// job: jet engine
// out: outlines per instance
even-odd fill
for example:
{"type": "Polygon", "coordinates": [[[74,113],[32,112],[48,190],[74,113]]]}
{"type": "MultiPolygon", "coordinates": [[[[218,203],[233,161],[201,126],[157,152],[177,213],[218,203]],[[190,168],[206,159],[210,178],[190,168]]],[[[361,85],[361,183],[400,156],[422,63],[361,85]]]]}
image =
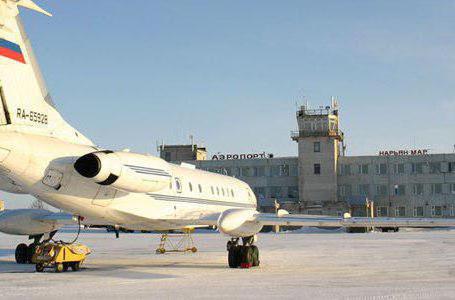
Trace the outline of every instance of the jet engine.
{"type": "Polygon", "coordinates": [[[59,229],[62,225],[56,219],[59,215],[46,210],[32,209],[20,209],[16,210],[8,210],[0,213],[0,232],[15,235],[29,235],[27,236],[39,235],[45,233],[49,233],[59,229]]]}
{"type": "Polygon", "coordinates": [[[237,209],[231,209],[223,212],[218,220],[218,227],[221,232],[230,236],[235,237],[248,237],[253,236],[260,232],[263,226],[261,223],[255,220],[255,216],[258,212],[253,210],[237,209]]]}
{"type": "Polygon", "coordinates": [[[101,151],[88,154],[81,157],[74,163],[74,168],[81,176],[92,179],[95,183],[105,186],[110,186],[116,189],[127,192],[138,193],[156,192],[168,186],[172,177],[169,170],[169,164],[162,159],[150,156],[124,152],[101,151]]]}

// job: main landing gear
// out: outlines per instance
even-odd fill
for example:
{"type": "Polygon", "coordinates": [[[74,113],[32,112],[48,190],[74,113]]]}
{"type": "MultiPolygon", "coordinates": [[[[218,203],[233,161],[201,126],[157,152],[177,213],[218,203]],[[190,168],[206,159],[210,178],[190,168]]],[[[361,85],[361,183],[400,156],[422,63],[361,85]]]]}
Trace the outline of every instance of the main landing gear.
{"type": "Polygon", "coordinates": [[[20,244],[16,247],[15,254],[15,259],[17,264],[32,264],[32,258],[34,254],[37,247],[42,244],[51,240],[57,232],[58,231],[56,231],[49,233],[49,237],[41,242],[40,243],[41,240],[44,236],[44,234],[39,235],[31,236],[28,238],[34,240],[34,242],[29,245],[28,245],[24,243],[20,244]]]}
{"type": "Polygon", "coordinates": [[[246,268],[257,267],[260,265],[259,256],[259,250],[257,246],[253,245],[255,238],[253,235],[252,237],[242,238],[242,244],[244,245],[239,245],[240,238],[233,238],[227,243],[228,259],[228,263],[230,268],[246,268]]]}

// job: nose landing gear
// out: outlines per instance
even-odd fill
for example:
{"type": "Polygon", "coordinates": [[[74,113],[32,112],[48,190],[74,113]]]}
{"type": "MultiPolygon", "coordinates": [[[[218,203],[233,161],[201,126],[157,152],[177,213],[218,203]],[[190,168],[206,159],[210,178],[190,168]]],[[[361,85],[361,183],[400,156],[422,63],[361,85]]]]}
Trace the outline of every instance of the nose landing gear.
{"type": "Polygon", "coordinates": [[[34,240],[34,242],[29,245],[23,244],[25,243],[20,244],[16,247],[15,254],[15,259],[17,264],[32,264],[32,258],[35,253],[36,248],[40,245],[51,240],[57,232],[58,231],[54,231],[54,232],[49,233],[49,237],[48,237],[40,243],[41,240],[44,236],[44,234],[34,236],[30,236],[29,238],[34,240]]]}
{"type": "Polygon", "coordinates": [[[259,250],[257,246],[253,245],[255,238],[253,235],[252,237],[242,238],[242,244],[244,245],[239,245],[240,238],[233,238],[227,243],[228,259],[228,263],[230,268],[246,268],[257,267],[260,265],[259,256],[259,250]]]}

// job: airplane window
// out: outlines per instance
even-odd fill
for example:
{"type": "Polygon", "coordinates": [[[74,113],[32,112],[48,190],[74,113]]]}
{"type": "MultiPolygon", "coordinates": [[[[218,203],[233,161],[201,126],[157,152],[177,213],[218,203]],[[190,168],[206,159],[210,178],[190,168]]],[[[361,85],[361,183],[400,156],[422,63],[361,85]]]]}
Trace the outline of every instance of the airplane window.
{"type": "Polygon", "coordinates": [[[175,185],[177,192],[181,193],[182,192],[182,188],[181,185],[180,180],[179,178],[175,178],[175,185]]]}
{"type": "Polygon", "coordinates": [[[216,194],[214,193],[214,189],[212,185],[211,187],[211,191],[212,195],[216,194]]]}
{"type": "Polygon", "coordinates": [[[199,191],[201,194],[202,192],[202,188],[201,184],[198,185],[199,191]]]}
{"type": "Polygon", "coordinates": [[[191,193],[193,191],[193,187],[191,182],[189,182],[189,189],[191,193]]]}

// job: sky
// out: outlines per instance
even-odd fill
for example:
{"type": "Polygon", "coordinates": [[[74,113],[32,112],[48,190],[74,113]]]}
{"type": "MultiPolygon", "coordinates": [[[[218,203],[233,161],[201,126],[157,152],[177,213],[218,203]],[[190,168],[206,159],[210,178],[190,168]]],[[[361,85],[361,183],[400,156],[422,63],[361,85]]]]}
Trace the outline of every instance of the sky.
{"type": "Polygon", "coordinates": [[[376,155],[379,150],[419,148],[431,149],[431,153],[454,152],[455,141],[455,1],[432,1],[302,1],[220,1],[168,1],[132,0],[128,1],[90,0],[65,1],[59,0],[35,1],[55,15],[51,18],[22,9],[22,17],[55,103],[65,119],[100,146],[114,150],[129,149],[136,152],[156,154],[156,143],[188,143],[190,134],[211,153],[268,152],[280,157],[297,155],[297,146],[290,138],[290,131],[297,128],[295,116],[296,107],[306,103],[316,107],[328,105],[332,96],[339,98],[342,130],[346,133],[347,155],[376,155]]]}

